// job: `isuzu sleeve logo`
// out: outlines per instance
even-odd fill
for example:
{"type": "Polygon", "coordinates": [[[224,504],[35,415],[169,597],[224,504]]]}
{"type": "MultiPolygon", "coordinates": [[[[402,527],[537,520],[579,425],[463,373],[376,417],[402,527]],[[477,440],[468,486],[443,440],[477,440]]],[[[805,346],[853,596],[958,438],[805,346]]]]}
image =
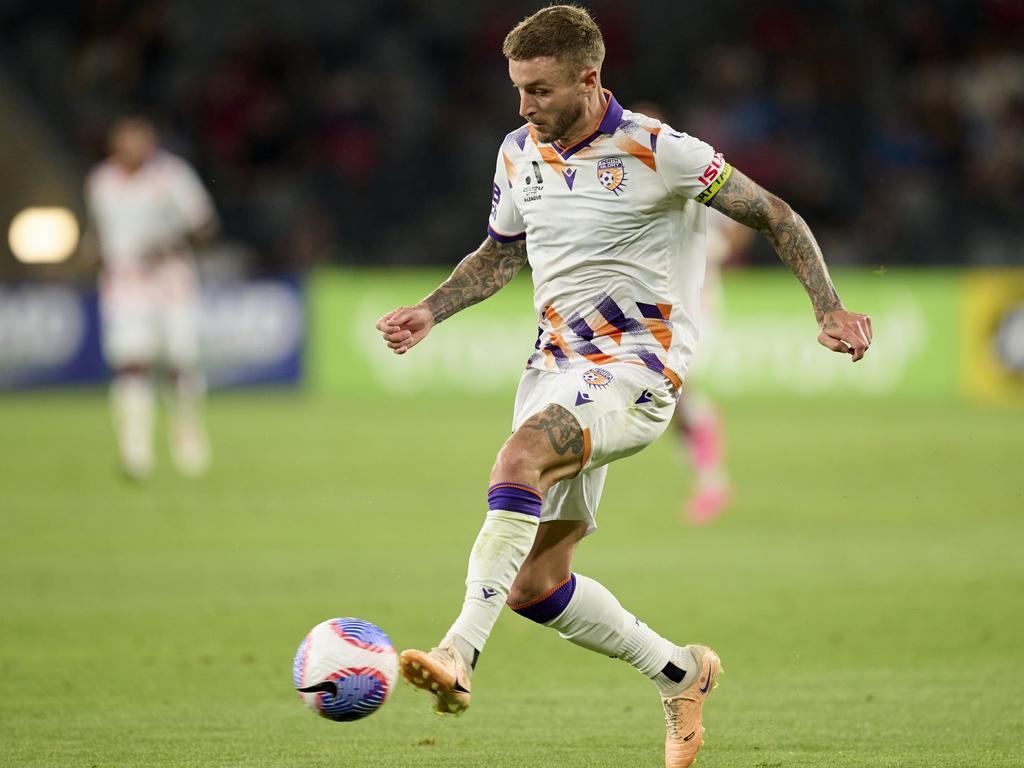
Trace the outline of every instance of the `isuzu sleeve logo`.
{"type": "Polygon", "coordinates": [[[709,203],[732,174],[732,166],[725,162],[721,153],[716,153],[711,162],[696,180],[702,184],[706,185],[705,189],[694,198],[699,202],[705,204],[709,203]]]}
{"type": "Polygon", "coordinates": [[[698,181],[706,186],[716,179],[725,165],[725,162],[722,154],[718,151],[714,156],[710,164],[704,170],[702,174],[698,177],[698,181]]]}

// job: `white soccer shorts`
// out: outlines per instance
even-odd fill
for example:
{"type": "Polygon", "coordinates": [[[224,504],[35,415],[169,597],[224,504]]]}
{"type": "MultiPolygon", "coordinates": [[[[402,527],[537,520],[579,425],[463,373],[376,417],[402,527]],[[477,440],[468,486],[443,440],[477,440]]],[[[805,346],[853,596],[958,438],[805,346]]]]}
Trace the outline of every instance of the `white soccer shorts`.
{"type": "Polygon", "coordinates": [[[541,522],[556,520],[585,521],[588,535],[596,528],[596,514],[609,463],[636,453],[660,436],[669,423],[676,405],[677,393],[672,384],[660,374],[639,365],[619,363],[553,372],[529,368],[523,373],[516,396],[513,423],[513,431],[549,404],[557,404],[573,414],[584,431],[583,468],[577,476],[560,481],[547,491],[541,511],[541,522]]]}
{"type": "Polygon", "coordinates": [[[131,365],[148,365],[162,363],[179,370],[193,369],[199,365],[199,327],[200,297],[195,267],[185,260],[171,259],[150,270],[109,272],[104,274],[100,288],[100,306],[103,325],[103,350],[109,365],[115,369],[131,365]]]}

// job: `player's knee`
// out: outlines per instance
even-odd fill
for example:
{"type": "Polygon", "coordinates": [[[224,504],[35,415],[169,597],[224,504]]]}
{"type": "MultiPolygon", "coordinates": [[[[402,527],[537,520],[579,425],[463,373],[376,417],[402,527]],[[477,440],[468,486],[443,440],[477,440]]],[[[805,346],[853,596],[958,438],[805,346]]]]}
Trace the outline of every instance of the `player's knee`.
{"type": "Polygon", "coordinates": [[[564,611],[573,593],[574,583],[571,574],[566,573],[563,578],[555,578],[553,574],[547,573],[544,578],[525,580],[514,586],[508,597],[508,605],[511,610],[523,617],[542,624],[549,622],[564,611]]]}
{"type": "Polygon", "coordinates": [[[558,584],[560,580],[548,573],[530,567],[526,563],[517,575],[510,590],[507,602],[514,610],[518,607],[526,606],[550,593],[558,584]]]}
{"type": "Polygon", "coordinates": [[[513,436],[500,450],[491,471],[491,482],[516,482],[534,487],[538,487],[541,474],[544,468],[537,454],[524,445],[513,436]]]}

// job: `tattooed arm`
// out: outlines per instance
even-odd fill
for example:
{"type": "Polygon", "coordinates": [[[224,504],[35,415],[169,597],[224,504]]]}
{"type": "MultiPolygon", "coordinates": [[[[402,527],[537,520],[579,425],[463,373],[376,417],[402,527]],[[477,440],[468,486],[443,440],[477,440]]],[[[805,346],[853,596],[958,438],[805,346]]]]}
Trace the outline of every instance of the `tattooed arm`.
{"type": "Polygon", "coordinates": [[[820,249],[806,222],[784,201],[762,188],[738,170],[733,169],[732,174],[710,201],[710,205],[735,220],[761,232],[772,244],[781,261],[796,275],[809,295],[820,329],[818,342],[834,351],[850,354],[854,362],[862,358],[870,344],[872,335],[870,319],[867,315],[846,311],[832,283],[820,249]]]}
{"type": "Polygon", "coordinates": [[[381,318],[375,327],[381,331],[388,346],[397,354],[403,354],[422,340],[430,331],[432,327],[458,312],[491,296],[507,284],[527,262],[527,253],[524,239],[502,244],[488,236],[478,249],[464,258],[445,282],[419,303],[411,307],[400,307],[381,318]]]}
{"type": "Polygon", "coordinates": [[[446,281],[420,303],[430,309],[434,324],[438,323],[465,308],[488,298],[507,284],[527,262],[526,241],[520,240],[505,244],[487,237],[478,249],[463,259],[446,281]]]}

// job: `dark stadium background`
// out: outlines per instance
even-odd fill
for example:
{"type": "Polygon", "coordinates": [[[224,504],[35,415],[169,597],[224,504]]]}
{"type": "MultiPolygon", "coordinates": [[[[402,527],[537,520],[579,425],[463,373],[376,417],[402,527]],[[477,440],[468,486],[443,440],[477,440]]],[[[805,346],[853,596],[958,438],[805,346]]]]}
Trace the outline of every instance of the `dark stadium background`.
{"type": "MultiPolygon", "coordinates": [[[[523,2],[236,2],[87,0],[83,2],[0,2],[0,53],[5,121],[24,119],[34,125],[33,147],[61,180],[60,195],[80,208],[77,184],[88,164],[102,156],[106,126],[121,110],[143,110],[158,120],[167,145],[192,160],[212,187],[229,238],[251,249],[252,266],[261,270],[301,270],[322,262],[355,265],[448,264],[474,246],[483,233],[495,150],[503,135],[521,123],[499,46],[507,29],[539,4],[523,2]]],[[[603,79],[623,103],[659,102],[676,127],[704,138],[754,178],[792,203],[811,223],[832,263],[869,265],[926,264],[984,265],[1021,263],[1024,240],[1024,8],[1019,0],[833,1],[816,0],[616,3],[603,0],[589,4],[608,40],[603,79]]],[[[14,214],[44,171],[35,165],[6,172],[0,212],[14,214]]],[[[748,259],[772,263],[771,251],[761,246],[748,259]]],[[[5,254],[0,275],[18,272],[5,254]]]]}

